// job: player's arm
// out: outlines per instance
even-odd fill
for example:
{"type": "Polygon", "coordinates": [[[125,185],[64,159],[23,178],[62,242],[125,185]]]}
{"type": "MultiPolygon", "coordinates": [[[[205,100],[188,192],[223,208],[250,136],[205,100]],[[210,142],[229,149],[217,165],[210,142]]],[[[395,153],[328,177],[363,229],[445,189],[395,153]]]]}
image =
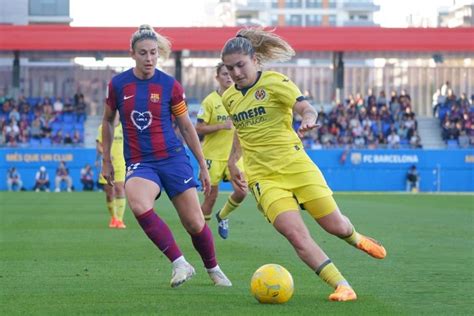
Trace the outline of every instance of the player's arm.
{"type": "Polygon", "coordinates": [[[304,100],[297,100],[292,109],[302,117],[302,121],[300,126],[297,132],[300,137],[304,137],[304,133],[319,126],[316,122],[318,117],[318,112],[313,108],[308,101],[304,100]]]}
{"type": "Polygon", "coordinates": [[[237,167],[237,163],[240,158],[242,154],[241,149],[240,142],[238,138],[237,131],[235,131],[233,139],[232,149],[231,150],[228,161],[228,166],[231,177],[231,180],[236,186],[245,191],[247,190],[247,183],[241,170],[237,167]]]}
{"type": "Polygon", "coordinates": [[[210,125],[205,122],[201,119],[198,119],[196,124],[195,126],[196,132],[200,135],[205,135],[217,132],[224,129],[229,130],[232,128],[232,121],[230,120],[226,120],[225,123],[220,124],[216,124],[210,125]]]}
{"type": "Polygon", "coordinates": [[[210,192],[210,179],[206,164],[200,143],[198,136],[194,127],[186,111],[180,115],[176,116],[176,121],[178,125],[180,131],[186,143],[191,150],[193,154],[198,162],[200,170],[200,178],[202,185],[203,191],[207,196],[210,192]]]}
{"type": "Polygon", "coordinates": [[[103,177],[107,180],[107,183],[113,187],[114,179],[114,170],[112,165],[111,150],[112,142],[114,138],[114,121],[117,109],[112,109],[110,106],[106,105],[102,122],[102,154],[103,158],[102,173],[103,177]]]}

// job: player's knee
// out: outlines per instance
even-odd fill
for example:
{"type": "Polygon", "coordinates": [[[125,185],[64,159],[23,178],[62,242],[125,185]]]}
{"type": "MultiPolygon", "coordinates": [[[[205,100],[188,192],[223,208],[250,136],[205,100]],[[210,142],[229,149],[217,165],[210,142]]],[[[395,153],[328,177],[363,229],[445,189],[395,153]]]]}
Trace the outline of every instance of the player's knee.
{"type": "Polygon", "coordinates": [[[128,201],[130,209],[131,209],[135,216],[139,216],[139,215],[143,214],[152,208],[152,203],[150,206],[150,203],[147,203],[141,200],[131,198],[131,200],[129,197],[128,201]]]}
{"type": "Polygon", "coordinates": [[[203,229],[205,222],[204,224],[204,219],[193,219],[195,220],[190,220],[186,222],[183,222],[183,225],[188,233],[192,235],[195,235],[200,233],[203,229]]]}

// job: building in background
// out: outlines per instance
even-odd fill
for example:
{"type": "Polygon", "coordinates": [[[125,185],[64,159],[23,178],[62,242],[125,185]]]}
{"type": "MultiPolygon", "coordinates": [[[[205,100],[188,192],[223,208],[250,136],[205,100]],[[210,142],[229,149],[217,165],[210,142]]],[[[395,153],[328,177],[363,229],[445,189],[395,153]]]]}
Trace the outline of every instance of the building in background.
{"type": "Polygon", "coordinates": [[[0,5],[2,9],[0,12],[0,23],[3,24],[24,25],[33,24],[63,24],[68,25],[72,21],[69,10],[70,4],[70,0],[17,0],[13,1],[9,0],[0,0],[0,5]]]}
{"type": "MultiPolygon", "coordinates": [[[[373,20],[373,14],[381,8],[370,0],[263,0],[234,0],[235,12],[235,21],[237,25],[289,26],[309,27],[316,26],[377,26],[373,20]]],[[[227,6],[230,1],[219,1],[227,6]]]]}
{"type": "Polygon", "coordinates": [[[474,9],[474,5],[472,2],[471,4],[457,5],[450,7],[443,7],[438,10],[438,26],[443,27],[470,27],[474,26],[474,14],[473,16],[474,9]]]}

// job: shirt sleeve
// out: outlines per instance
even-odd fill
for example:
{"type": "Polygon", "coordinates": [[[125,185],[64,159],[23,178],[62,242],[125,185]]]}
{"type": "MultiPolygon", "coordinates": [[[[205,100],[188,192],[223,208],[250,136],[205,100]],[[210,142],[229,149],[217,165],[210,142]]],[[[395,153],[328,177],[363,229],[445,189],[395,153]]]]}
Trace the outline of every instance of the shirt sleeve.
{"type": "Polygon", "coordinates": [[[272,89],[276,97],[280,103],[288,107],[292,108],[296,102],[301,100],[302,94],[298,87],[289,79],[282,75],[277,77],[276,77],[272,85],[272,89]]]}
{"type": "Polygon", "coordinates": [[[197,117],[198,119],[203,121],[204,123],[209,124],[211,118],[212,112],[212,102],[210,97],[206,97],[203,101],[199,110],[197,117]]]}
{"type": "Polygon", "coordinates": [[[175,80],[172,90],[171,103],[171,108],[172,114],[176,117],[187,114],[187,106],[185,100],[185,95],[184,90],[180,83],[179,82],[175,80]]]}
{"type": "Polygon", "coordinates": [[[111,109],[115,111],[117,108],[117,100],[115,90],[113,87],[112,81],[110,81],[107,87],[106,94],[106,103],[111,109]]]}

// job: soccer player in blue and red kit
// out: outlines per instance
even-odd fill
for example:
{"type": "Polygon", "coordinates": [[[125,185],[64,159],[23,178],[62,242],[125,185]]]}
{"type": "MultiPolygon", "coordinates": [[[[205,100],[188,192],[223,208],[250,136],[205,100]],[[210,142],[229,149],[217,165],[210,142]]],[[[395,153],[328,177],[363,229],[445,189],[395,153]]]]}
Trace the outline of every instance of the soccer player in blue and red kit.
{"type": "Polygon", "coordinates": [[[171,287],[177,287],[191,278],[195,273],[193,266],[186,261],[168,226],[153,210],[154,202],[164,190],[172,202],[186,231],[190,234],[194,246],[200,255],[210,277],[214,284],[220,286],[232,286],[231,282],[222,271],[217,263],[212,233],[204,221],[196,189],[197,185],[190,162],[182,143],[177,137],[172,126],[172,116],[176,118],[177,124],[184,139],[198,161],[200,168],[200,178],[205,194],[209,194],[210,188],[209,176],[199,140],[188,114],[182,86],[172,77],[156,68],[158,57],[167,58],[171,51],[170,42],[147,25],[143,25],[132,35],[130,53],[135,62],[135,67],[115,76],[109,84],[102,126],[103,160],[102,174],[111,186],[114,182],[114,170],[111,161],[110,151],[113,138],[115,112],[119,111],[123,130],[124,146],[124,153],[127,169],[125,184],[125,193],[130,207],[140,225],[149,238],[172,263],[171,287]]]}

